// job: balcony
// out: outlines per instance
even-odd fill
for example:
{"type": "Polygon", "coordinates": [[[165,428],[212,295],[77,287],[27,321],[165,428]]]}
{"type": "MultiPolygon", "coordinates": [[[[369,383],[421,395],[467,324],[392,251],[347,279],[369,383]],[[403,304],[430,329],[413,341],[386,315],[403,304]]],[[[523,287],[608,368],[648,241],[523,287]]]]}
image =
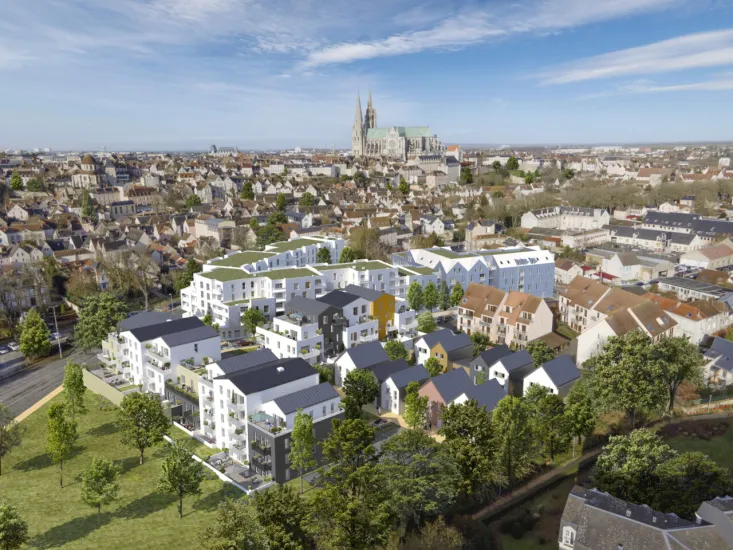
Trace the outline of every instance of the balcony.
{"type": "Polygon", "coordinates": [[[285,428],[284,424],[284,420],[269,414],[262,412],[258,412],[250,416],[249,422],[255,426],[273,433],[277,433],[281,431],[285,428]]]}
{"type": "Polygon", "coordinates": [[[250,441],[252,449],[258,454],[263,455],[270,455],[272,452],[272,448],[270,445],[261,443],[257,440],[250,441]]]}
{"type": "Polygon", "coordinates": [[[262,458],[254,457],[253,455],[251,462],[252,466],[258,467],[263,470],[271,471],[272,469],[272,465],[271,461],[266,462],[262,458]]]}
{"type": "Polygon", "coordinates": [[[170,362],[170,357],[164,355],[158,350],[154,348],[146,348],[145,353],[151,358],[162,363],[170,362]]]}

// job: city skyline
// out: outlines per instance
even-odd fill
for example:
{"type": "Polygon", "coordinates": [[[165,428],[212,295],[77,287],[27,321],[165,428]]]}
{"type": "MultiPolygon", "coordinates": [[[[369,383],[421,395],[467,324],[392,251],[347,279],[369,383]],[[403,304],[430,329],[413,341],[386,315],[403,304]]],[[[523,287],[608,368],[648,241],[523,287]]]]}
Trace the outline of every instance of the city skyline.
{"type": "Polygon", "coordinates": [[[577,0],[521,0],[509,9],[494,2],[417,2],[406,0],[350,3],[260,2],[225,2],[221,0],[125,0],[103,9],[86,0],[63,5],[32,0],[7,7],[0,34],[0,97],[5,109],[0,149],[44,147],[60,149],[203,150],[213,143],[249,149],[349,147],[355,93],[379,95],[380,119],[396,125],[427,123],[447,144],[550,144],[730,141],[733,136],[724,123],[731,110],[728,99],[733,88],[733,29],[720,26],[733,12],[731,2],[664,0],[581,2],[577,0]]]}

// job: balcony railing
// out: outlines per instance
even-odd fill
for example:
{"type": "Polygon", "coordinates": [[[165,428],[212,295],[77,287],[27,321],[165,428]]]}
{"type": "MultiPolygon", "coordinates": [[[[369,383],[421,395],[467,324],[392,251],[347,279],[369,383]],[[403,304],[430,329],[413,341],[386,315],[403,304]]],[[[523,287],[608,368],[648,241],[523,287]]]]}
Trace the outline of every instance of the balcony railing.
{"type": "Polygon", "coordinates": [[[265,455],[270,455],[272,451],[272,447],[270,445],[264,444],[256,440],[250,442],[253,450],[260,454],[265,455]]]}

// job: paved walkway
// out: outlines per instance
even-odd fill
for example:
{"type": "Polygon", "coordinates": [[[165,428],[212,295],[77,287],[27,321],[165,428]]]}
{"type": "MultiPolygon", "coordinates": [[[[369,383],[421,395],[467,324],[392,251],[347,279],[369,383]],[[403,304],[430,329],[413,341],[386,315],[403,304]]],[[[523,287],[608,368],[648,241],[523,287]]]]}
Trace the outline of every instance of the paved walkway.
{"type": "Polygon", "coordinates": [[[63,390],[63,384],[52,391],[33,405],[18,415],[15,420],[19,422],[23,420],[47,403],[56,396],[60,394],[63,390]]]}

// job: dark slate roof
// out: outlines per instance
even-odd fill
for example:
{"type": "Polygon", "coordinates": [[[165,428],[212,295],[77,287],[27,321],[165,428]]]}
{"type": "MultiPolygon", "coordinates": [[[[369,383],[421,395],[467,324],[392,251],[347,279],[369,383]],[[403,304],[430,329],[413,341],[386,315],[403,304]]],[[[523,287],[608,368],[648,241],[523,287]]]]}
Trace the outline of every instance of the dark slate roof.
{"type": "Polygon", "coordinates": [[[406,360],[404,359],[399,359],[398,360],[383,362],[368,368],[370,369],[380,384],[386,380],[396,372],[410,368],[406,360]]]}
{"type": "Polygon", "coordinates": [[[464,347],[473,345],[469,336],[464,333],[454,333],[448,329],[441,329],[425,335],[421,339],[425,341],[426,345],[431,349],[438,343],[442,345],[446,352],[450,352],[464,347]]]}
{"type": "Polygon", "coordinates": [[[344,354],[350,357],[356,367],[360,369],[367,368],[372,366],[390,360],[382,346],[378,341],[373,341],[356,346],[345,351],[344,354]]]}
{"type": "Polygon", "coordinates": [[[117,327],[119,332],[123,332],[161,323],[180,318],[180,314],[174,314],[167,312],[141,312],[118,323],[117,327]]]}
{"type": "Polygon", "coordinates": [[[732,342],[720,337],[716,337],[711,346],[704,354],[707,359],[715,361],[715,366],[730,372],[733,372],[733,342],[732,342]]]}
{"type": "Polygon", "coordinates": [[[149,341],[166,335],[207,326],[202,321],[195,317],[187,317],[174,320],[165,321],[147,325],[137,328],[131,330],[132,335],[140,341],[149,341]]]}
{"type": "Polygon", "coordinates": [[[288,414],[295,412],[299,409],[303,409],[339,397],[339,395],[331,384],[326,382],[279,397],[274,400],[277,405],[284,414],[288,414]]]}
{"type": "Polygon", "coordinates": [[[507,371],[510,373],[514,371],[534,363],[530,354],[526,350],[522,350],[504,357],[499,360],[507,371]]]}
{"type": "Polygon", "coordinates": [[[367,300],[371,302],[375,301],[381,297],[384,293],[384,292],[366,288],[351,284],[348,284],[344,289],[344,291],[354,295],[358,296],[367,300]]]}
{"type": "Polygon", "coordinates": [[[403,388],[412,382],[418,382],[419,384],[431,378],[424,366],[418,365],[419,366],[414,366],[407,369],[398,371],[392,374],[390,377],[397,388],[403,388]]]}
{"type": "Polygon", "coordinates": [[[465,392],[468,398],[476,400],[479,406],[484,406],[489,412],[494,410],[501,399],[503,399],[507,394],[504,388],[497,379],[492,379],[482,384],[472,386],[465,392]]]}
{"type": "Polygon", "coordinates": [[[220,336],[216,330],[209,326],[202,326],[163,335],[162,340],[169,346],[177,346],[185,344],[218,337],[220,336]]]}
{"type": "Polygon", "coordinates": [[[501,345],[482,352],[472,361],[472,365],[479,359],[483,360],[487,367],[492,365],[501,359],[513,353],[507,345],[501,345]]]}
{"type": "Polygon", "coordinates": [[[278,357],[270,350],[265,348],[260,350],[255,351],[230,357],[216,362],[216,363],[226,375],[227,374],[243,370],[269,362],[276,361],[278,357]]]}
{"type": "Polygon", "coordinates": [[[345,307],[359,298],[359,296],[339,290],[334,290],[318,299],[318,301],[341,308],[345,307]]]}
{"type": "Polygon", "coordinates": [[[542,365],[545,372],[555,385],[558,388],[580,378],[581,374],[574,362],[568,355],[561,355],[542,365]]]}
{"type": "Polygon", "coordinates": [[[445,403],[449,403],[462,394],[470,390],[473,386],[471,379],[463,368],[458,368],[435,377],[431,380],[436,389],[443,399],[445,403]]]}
{"type": "Polygon", "coordinates": [[[295,311],[317,316],[327,309],[331,306],[318,300],[307,298],[300,296],[295,296],[285,304],[285,311],[295,311]]]}
{"type": "Polygon", "coordinates": [[[223,375],[216,379],[229,379],[235,386],[246,395],[255,393],[284,384],[305,378],[317,373],[310,364],[301,358],[286,358],[273,361],[223,375]]]}

